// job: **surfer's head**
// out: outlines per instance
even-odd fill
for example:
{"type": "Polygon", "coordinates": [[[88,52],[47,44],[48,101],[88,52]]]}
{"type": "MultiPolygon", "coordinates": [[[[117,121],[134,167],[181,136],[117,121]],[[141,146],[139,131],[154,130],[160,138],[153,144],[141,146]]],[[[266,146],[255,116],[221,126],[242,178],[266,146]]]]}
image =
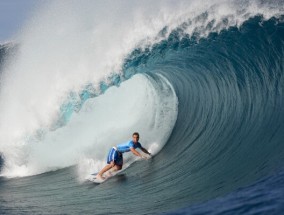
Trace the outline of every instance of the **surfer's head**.
{"type": "Polygon", "coordinates": [[[138,132],[134,132],[132,136],[133,142],[136,143],[138,142],[139,138],[139,133],[138,132]]]}

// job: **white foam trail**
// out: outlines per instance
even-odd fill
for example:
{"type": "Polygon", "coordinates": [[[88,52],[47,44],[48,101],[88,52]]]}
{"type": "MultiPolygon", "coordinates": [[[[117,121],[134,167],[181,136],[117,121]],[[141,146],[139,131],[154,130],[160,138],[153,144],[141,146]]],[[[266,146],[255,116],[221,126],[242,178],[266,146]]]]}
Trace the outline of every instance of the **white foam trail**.
{"type": "MultiPolygon", "coordinates": [[[[47,130],[57,119],[61,105],[70,91],[79,92],[86,83],[97,84],[114,73],[120,73],[123,60],[137,46],[145,47],[154,44],[167,37],[173,29],[185,22],[190,24],[184,26],[184,32],[190,35],[197,31],[202,36],[206,36],[209,32],[218,31],[233,25],[239,26],[250,17],[259,14],[263,14],[265,18],[280,14],[283,10],[283,5],[278,4],[260,4],[261,1],[205,1],[148,1],[86,1],[82,2],[76,1],[54,1],[40,9],[18,36],[20,46],[17,55],[13,57],[1,77],[0,104],[0,150],[5,157],[6,163],[12,160],[18,166],[25,162],[25,157],[29,152],[30,142],[28,138],[40,129],[47,130]],[[166,25],[168,29],[164,34],[158,34],[166,25]]],[[[23,172],[29,171],[23,168],[23,172]]]]}

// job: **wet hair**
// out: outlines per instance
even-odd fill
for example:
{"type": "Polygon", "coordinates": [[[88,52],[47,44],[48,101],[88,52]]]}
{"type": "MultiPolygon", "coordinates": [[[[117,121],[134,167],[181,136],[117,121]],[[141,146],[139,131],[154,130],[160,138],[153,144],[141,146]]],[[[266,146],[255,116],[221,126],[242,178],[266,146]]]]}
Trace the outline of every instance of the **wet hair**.
{"type": "Polygon", "coordinates": [[[139,133],[138,132],[134,132],[132,136],[136,136],[136,134],[139,138],[139,133]]]}

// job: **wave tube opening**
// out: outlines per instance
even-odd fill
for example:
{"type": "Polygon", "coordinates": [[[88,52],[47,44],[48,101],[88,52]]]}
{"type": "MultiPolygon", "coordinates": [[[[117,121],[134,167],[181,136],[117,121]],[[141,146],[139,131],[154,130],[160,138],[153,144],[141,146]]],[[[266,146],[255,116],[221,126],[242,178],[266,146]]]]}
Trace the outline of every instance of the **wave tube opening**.
{"type": "MultiPolygon", "coordinates": [[[[140,140],[143,146],[155,154],[161,149],[168,139],[175,122],[177,115],[177,98],[173,89],[164,77],[156,74],[155,78],[145,75],[141,75],[137,74],[127,81],[123,82],[120,87],[111,87],[101,96],[87,100],[80,111],[74,114],[68,124],[54,131],[48,133],[39,141],[31,141],[20,147],[21,155],[15,156],[9,152],[15,149],[10,147],[4,154],[6,160],[2,175],[11,177],[33,175],[78,164],[79,176],[85,176],[103,167],[109,148],[130,139],[133,132],[138,131],[141,136],[140,140]]],[[[129,164],[135,160],[129,156],[125,156],[129,164]]]]}

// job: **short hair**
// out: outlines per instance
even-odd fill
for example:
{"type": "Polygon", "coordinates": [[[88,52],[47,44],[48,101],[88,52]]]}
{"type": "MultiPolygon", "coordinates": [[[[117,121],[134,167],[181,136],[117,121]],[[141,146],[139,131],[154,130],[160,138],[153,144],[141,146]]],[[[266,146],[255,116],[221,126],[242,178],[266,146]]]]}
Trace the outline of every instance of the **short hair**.
{"type": "Polygon", "coordinates": [[[139,133],[138,132],[134,132],[132,136],[138,135],[137,136],[139,137],[139,133]]]}

